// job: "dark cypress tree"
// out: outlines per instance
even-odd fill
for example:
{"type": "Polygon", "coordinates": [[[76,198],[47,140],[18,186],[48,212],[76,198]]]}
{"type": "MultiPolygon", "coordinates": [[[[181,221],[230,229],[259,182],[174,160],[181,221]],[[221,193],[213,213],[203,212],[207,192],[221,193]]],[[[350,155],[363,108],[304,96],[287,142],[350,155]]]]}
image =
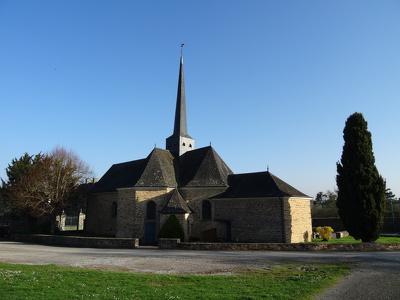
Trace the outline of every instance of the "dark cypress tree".
{"type": "Polygon", "coordinates": [[[336,180],[338,189],[337,206],[339,215],[349,234],[357,240],[361,239],[364,242],[372,242],[379,238],[383,223],[383,219],[386,207],[385,194],[386,184],[376,168],[372,145],[371,133],[367,130],[367,123],[361,113],[355,113],[348,118],[343,132],[344,143],[341,161],[337,163],[337,173],[336,180]]]}

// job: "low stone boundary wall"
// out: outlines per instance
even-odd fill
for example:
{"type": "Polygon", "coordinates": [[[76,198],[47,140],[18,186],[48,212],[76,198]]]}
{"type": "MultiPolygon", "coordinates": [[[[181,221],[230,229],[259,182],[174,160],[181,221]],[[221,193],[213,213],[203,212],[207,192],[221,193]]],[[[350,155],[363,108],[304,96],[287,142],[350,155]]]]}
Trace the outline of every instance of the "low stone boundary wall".
{"type": "Polygon", "coordinates": [[[178,238],[160,238],[158,241],[158,247],[161,249],[178,249],[180,243],[180,239],[178,238]]]}
{"type": "Polygon", "coordinates": [[[54,235],[30,234],[16,234],[14,239],[15,241],[28,242],[50,245],[61,246],[77,247],[82,248],[102,248],[125,249],[129,249],[138,248],[139,244],[139,239],[135,238],[113,238],[91,237],[64,236],[54,235]]]}
{"type": "Polygon", "coordinates": [[[159,249],[166,249],[189,250],[227,251],[255,251],[259,250],[266,251],[400,251],[400,243],[346,243],[340,244],[330,243],[332,244],[324,243],[295,243],[291,244],[277,243],[196,243],[178,242],[176,240],[169,242],[165,239],[159,243],[159,249]]]}
{"type": "MultiPolygon", "coordinates": [[[[208,243],[200,242],[196,243],[186,242],[180,242],[180,239],[160,239],[158,245],[159,249],[182,250],[227,251],[334,251],[400,251],[400,243],[307,243],[294,243],[290,244],[280,243],[208,243]]],[[[90,237],[61,236],[55,235],[27,234],[16,234],[14,240],[21,242],[29,242],[49,245],[73,247],[90,248],[130,249],[139,248],[139,238],[112,238],[90,237]]]]}

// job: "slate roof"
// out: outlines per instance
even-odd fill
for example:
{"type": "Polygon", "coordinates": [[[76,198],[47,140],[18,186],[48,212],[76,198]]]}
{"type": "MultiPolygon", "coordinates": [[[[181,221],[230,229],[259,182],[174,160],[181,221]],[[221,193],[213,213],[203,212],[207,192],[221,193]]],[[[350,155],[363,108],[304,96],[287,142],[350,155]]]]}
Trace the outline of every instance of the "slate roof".
{"type": "Polygon", "coordinates": [[[174,157],[169,151],[157,148],[155,148],[146,159],[147,160],[147,164],[135,186],[138,187],[176,187],[177,183],[176,179],[174,157]]]}
{"type": "Polygon", "coordinates": [[[110,168],[93,187],[88,193],[113,192],[118,188],[133,186],[139,180],[140,176],[144,169],[146,164],[146,158],[138,160],[116,164],[112,165],[110,168]]]}
{"type": "Polygon", "coordinates": [[[175,190],[171,192],[171,194],[170,198],[167,203],[160,211],[160,213],[165,214],[181,214],[190,213],[194,211],[189,207],[187,203],[184,199],[180,194],[178,190],[179,189],[173,189],[175,190]]]}
{"type": "Polygon", "coordinates": [[[263,197],[292,197],[311,198],[269,172],[263,172],[239,174],[234,174],[213,148],[209,146],[187,152],[178,158],[174,157],[169,151],[156,148],[149,154],[147,158],[113,165],[92,188],[88,193],[115,192],[118,188],[137,187],[166,187],[175,188],[167,204],[160,212],[165,213],[186,213],[192,211],[176,188],[182,187],[229,187],[226,191],[212,198],[240,198],[263,197]]]}
{"type": "Polygon", "coordinates": [[[264,197],[292,197],[311,198],[280,179],[274,175],[267,171],[268,172],[263,172],[239,174],[233,174],[228,176],[228,182],[229,188],[225,192],[212,198],[241,198],[264,197]]]}
{"type": "Polygon", "coordinates": [[[234,174],[231,170],[211,146],[206,147],[186,152],[179,159],[179,187],[219,187],[228,185],[227,179],[229,174],[234,174]]]}
{"type": "Polygon", "coordinates": [[[174,130],[172,136],[168,138],[182,136],[186,137],[191,138],[188,134],[187,130],[186,107],[185,85],[184,80],[184,73],[183,58],[181,55],[180,62],[178,85],[177,96],[175,116],[174,125],[174,130]]]}
{"type": "Polygon", "coordinates": [[[113,165],[93,187],[90,191],[90,193],[110,192],[114,192],[117,188],[136,187],[175,187],[176,183],[174,163],[174,158],[170,152],[166,150],[156,148],[146,157],[148,158],[116,164],[113,165]]]}
{"type": "Polygon", "coordinates": [[[227,181],[228,175],[233,173],[213,148],[210,146],[187,152],[179,158],[174,157],[169,151],[156,148],[149,154],[147,158],[113,165],[93,187],[89,193],[114,192],[119,188],[136,187],[169,187],[173,188],[185,186],[192,187],[206,187],[227,186],[227,181]]]}

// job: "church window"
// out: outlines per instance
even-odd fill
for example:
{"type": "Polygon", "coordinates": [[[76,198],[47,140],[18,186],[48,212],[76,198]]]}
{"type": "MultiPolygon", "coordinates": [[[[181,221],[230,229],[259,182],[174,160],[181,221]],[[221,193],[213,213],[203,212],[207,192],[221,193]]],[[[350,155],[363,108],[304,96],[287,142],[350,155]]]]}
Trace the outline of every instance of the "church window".
{"type": "Polygon", "coordinates": [[[205,220],[210,220],[212,219],[211,202],[208,200],[204,200],[202,203],[202,219],[205,220]]]}
{"type": "Polygon", "coordinates": [[[113,202],[111,208],[111,218],[116,218],[117,216],[117,203],[115,202],[113,202]]]}
{"type": "Polygon", "coordinates": [[[185,146],[185,143],[181,144],[184,146],[185,146]]]}
{"type": "Polygon", "coordinates": [[[150,201],[147,203],[146,212],[146,219],[149,220],[155,220],[156,218],[156,203],[154,201],[150,201]]]}
{"type": "Polygon", "coordinates": [[[192,144],[189,144],[189,147],[192,148],[192,144]]]}

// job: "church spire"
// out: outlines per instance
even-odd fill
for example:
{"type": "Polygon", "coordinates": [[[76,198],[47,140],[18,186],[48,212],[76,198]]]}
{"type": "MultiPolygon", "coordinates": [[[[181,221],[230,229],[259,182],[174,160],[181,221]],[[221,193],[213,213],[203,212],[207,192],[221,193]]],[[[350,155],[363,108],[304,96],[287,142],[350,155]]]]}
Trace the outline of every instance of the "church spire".
{"type": "Polygon", "coordinates": [[[181,44],[181,50],[180,63],[177,95],[175,115],[174,126],[174,130],[172,135],[166,139],[166,149],[170,151],[173,154],[179,156],[186,152],[194,149],[194,139],[189,136],[187,132],[186,105],[184,77],[183,57],[182,52],[184,44],[181,44]]]}
{"type": "Polygon", "coordinates": [[[175,116],[174,130],[173,135],[179,135],[188,136],[187,132],[186,109],[185,85],[184,82],[184,71],[183,62],[182,49],[184,44],[181,44],[181,52],[180,63],[179,74],[178,85],[177,96],[175,116]]]}

